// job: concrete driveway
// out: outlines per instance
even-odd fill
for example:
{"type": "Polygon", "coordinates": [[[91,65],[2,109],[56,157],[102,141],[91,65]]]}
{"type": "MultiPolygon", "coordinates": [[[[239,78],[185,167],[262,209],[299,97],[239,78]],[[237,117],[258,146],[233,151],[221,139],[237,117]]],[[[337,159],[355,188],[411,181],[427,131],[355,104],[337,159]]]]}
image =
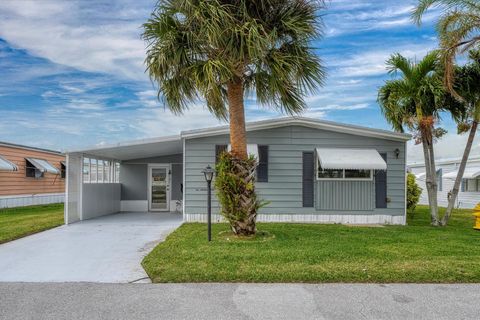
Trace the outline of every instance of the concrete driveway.
{"type": "Polygon", "coordinates": [[[164,213],[119,213],[63,226],[0,245],[0,282],[92,282],[123,283],[139,281],[150,282],[140,263],[143,257],[149,252],[172,231],[180,225],[182,218],[180,214],[164,213]]]}

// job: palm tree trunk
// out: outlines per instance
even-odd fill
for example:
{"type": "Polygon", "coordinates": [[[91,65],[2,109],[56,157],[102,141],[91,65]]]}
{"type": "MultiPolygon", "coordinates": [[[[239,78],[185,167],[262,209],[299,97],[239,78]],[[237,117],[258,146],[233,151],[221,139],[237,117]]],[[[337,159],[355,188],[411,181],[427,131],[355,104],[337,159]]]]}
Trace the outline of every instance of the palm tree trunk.
{"type": "Polygon", "coordinates": [[[422,145],[424,154],[424,158],[426,171],[426,185],[429,204],[430,208],[431,220],[431,225],[438,226],[438,215],[435,201],[433,195],[434,192],[433,185],[432,165],[430,149],[429,148],[427,139],[422,132],[422,145]]]}
{"type": "Polygon", "coordinates": [[[453,188],[450,193],[450,197],[448,200],[448,206],[444,215],[441,221],[441,226],[446,226],[448,222],[455,204],[459,191],[460,186],[462,181],[466,165],[471,149],[476,133],[478,126],[478,121],[473,121],[470,131],[469,135],[464,151],[453,188]]]}
{"type": "Polygon", "coordinates": [[[429,150],[430,158],[430,165],[432,185],[432,195],[431,214],[434,218],[432,221],[432,225],[437,226],[438,226],[440,221],[438,213],[438,189],[437,176],[435,160],[434,151],[433,141],[433,137],[429,137],[431,138],[428,144],[427,145],[429,150]]]}
{"type": "Polygon", "coordinates": [[[230,135],[231,153],[240,159],[247,159],[248,155],[247,154],[246,131],[245,123],[244,100],[244,94],[243,83],[239,77],[227,84],[227,97],[229,106],[230,128],[230,135]]]}

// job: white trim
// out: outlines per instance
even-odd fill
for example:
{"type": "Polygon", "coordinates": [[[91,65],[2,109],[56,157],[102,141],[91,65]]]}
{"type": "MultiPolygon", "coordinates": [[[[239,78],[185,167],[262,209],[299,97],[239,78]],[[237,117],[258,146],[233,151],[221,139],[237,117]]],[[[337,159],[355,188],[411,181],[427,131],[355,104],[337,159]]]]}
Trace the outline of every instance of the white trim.
{"type": "MultiPolygon", "coordinates": [[[[390,216],[392,215],[363,215],[335,214],[331,215],[327,214],[314,214],[259,214],[257,220],[259,222],[272,222],[309,223],[332,224],[334,223],[367,225],[370,224],[395,225],[405,225],[405,217],[402,215],[390,216]]],[[[184,222],[205,222],[207,219],[207,214],[185,214],[184,222]]],[[[224,222],[224,218],[217,214],[212,215],[212,222],[224,222]]]]}
{"type": "Polygon", "coordinates": [[[28,194],[12,195],[0,196],[0,209],[7,208],[21,207],[25,206],[38,205],[58,203],[64,203],[66,198],[66,193],[40,193],[38,194],[28,194]]]}
{"type": "Polygon", "coordinates": [[[144,212],[148,211],[148,204],[149,204],[148,200],[121,200],[120,203],[120,211],[123,212],[144,212]]]}
{"type": "Polygon", "coordinates": [[[167,211],[167,213],[170,209],[171,195],[171,164],[159,164],[149,163],[148,166],[148,176],[147,183],[148,197],[148,211],[167,211]],[[166,192],[166,208],[164,209],[152,209],[151,202],[152,204],[151,193],[151,187],[152,179],[151,181],[152,173],[152,169],[157,169],[155,168],[159,168],[161,169],[165,168],[166,170],[166,177],[167,181],[166,192]]]}

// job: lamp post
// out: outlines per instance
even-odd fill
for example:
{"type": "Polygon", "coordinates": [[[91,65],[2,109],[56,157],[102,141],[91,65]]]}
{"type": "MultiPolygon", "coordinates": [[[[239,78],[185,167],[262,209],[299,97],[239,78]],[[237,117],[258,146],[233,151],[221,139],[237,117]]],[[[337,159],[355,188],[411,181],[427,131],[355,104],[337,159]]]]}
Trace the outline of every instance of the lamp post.
{"type": "Polygon", "coordinates": [[[204,174],[206,182],[207,182],[207,203],[208,223],[208,241],[211,241],[211,184],[215,171],[214,169],[209,166],[211,165],[207,165],[207,167],[201,172],[204,174]]]}

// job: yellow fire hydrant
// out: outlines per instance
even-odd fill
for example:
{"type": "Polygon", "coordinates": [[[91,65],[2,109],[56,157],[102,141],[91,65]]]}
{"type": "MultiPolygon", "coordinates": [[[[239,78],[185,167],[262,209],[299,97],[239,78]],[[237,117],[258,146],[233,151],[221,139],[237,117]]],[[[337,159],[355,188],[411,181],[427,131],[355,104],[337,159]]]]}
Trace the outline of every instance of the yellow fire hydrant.
{"type": "Polygon", "coordinates": [[[479,230],[480,230],[480,203],[479,203],[474,207],[473,212],[473,216],[475,216],[476,217],[474,229],[479,230]]]}

